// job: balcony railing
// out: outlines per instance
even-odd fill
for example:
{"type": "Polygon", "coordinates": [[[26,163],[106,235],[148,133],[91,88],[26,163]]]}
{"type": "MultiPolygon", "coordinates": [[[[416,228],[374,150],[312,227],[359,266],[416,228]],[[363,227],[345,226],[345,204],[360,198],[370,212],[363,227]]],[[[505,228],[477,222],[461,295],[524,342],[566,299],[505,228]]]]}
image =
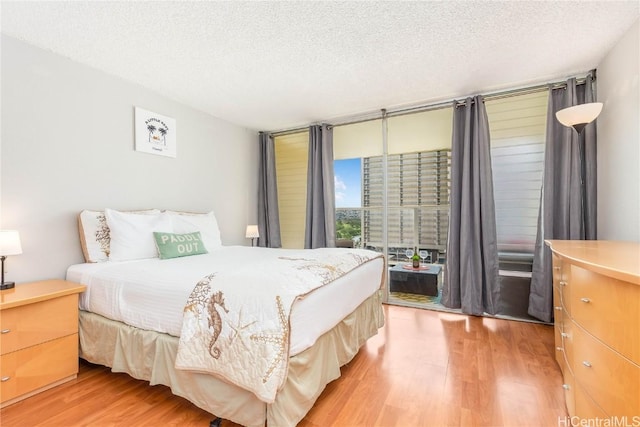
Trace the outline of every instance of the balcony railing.
{"type": "MultiPolygon", "coordinates": [[[[426,207],[395,208],[389,207],[388,211],[387,236],[389,261],[407,261],[406,251],[416,248],[429,251],[430,262],[437,262],[442,256],[446,249],[446,229],[440,229],[446,225],[447,207],[430,208],[426,207]],[[439,217],[445,216],[445,222],[439,217]]],[[[369,249],[382,253],[384,249],[383,226],[383,209],[379,207],[336,208],[336,237],[341,245],[345,245],[345,241],[352,240],[352,247],[369,249]]]]}

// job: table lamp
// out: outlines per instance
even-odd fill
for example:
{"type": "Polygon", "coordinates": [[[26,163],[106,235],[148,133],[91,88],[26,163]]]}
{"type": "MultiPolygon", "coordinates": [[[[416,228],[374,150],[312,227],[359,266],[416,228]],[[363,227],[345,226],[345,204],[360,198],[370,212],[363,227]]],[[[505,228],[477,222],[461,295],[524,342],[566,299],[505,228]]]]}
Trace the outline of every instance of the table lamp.
{"type": "Polygon", "coordinates": [[[0,230],[0,249],[1,271],[1,279],[0,290],[9,289],[15,287],[15,282],[5,282],[4,273],[4,261],[8,255],[16,255],[22,253],[21,243],[18,231],[12,230],[0,230]]]}
{"type": "Polygon", "coordinates": [[[252,248],[254,245],[255,239],[260,237],[259,236],[258,225],[248,225],[246,229],[246,238],[251,239],[252,244],[252,248]]]}

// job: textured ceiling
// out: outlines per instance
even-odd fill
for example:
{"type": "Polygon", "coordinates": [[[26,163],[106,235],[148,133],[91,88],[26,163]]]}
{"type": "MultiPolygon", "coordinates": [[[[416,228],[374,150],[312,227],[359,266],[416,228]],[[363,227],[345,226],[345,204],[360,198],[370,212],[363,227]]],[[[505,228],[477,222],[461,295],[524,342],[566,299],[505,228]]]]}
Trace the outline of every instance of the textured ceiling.
{"type": "Polygon", "coordinates": [[[1,24],[3,33],[144,86],[217,117],[257,130],[276,130],[388,108],[447,99],[563,78],[596,67],[605,54],[640,16],[639,1],[545,2],[518,1],[504,2],[376,2],[207,2],[1,2],[1,24]]]}

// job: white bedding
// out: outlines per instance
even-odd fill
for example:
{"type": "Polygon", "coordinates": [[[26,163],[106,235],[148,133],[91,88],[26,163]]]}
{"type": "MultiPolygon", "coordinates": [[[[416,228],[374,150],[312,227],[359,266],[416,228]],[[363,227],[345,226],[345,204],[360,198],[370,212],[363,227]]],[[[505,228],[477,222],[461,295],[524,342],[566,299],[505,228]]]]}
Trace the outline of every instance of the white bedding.
{"type": "MultiPolygon", "coordinates": [[[[207,254],[166,260],[150,259],[122,262],[106,262],[72,265],[67,272],[67,279],[87,286],[87,290],[80,296],[80,308],[139,328],[180,336],[183,318],[184,306],[196,283],[206,275],[216,271],[250,269],[260,271],[261,251],[275,251],[275,249],[237,246],[228,246],[207,254]]],[[[291,331],[289,356],[295,355],[312,346],[320,336],[329,330],[380,287],[385,261],[380,257],[365,264],[342,277],[312,292],[294,303],[290,319],[291,331]]],[[[299,250],[278,249],[283,256],[299,254],[299,250]]],[[[244,286],[255,286],[255,283],[248,283],[244,286]]]]}

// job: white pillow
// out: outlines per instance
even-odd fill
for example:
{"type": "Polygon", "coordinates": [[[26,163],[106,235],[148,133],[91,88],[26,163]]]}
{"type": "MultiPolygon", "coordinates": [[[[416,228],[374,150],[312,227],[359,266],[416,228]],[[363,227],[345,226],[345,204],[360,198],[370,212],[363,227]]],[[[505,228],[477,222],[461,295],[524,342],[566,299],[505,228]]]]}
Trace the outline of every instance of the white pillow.
{"type": "Polygon", "coordinates": [[[158,254],[154,239],[153,232],[173,232],[170,218],[160,213],[154,214],[144,215],[122,212],[110,209],[105,209],[105,215],[107,224],[110,230],[110,248],[109,259],[112,261],[123,261],[158,257],[158,254]]]}
{"type": "Polygon", "coordinates": [[[110,235],[108,225],[107,227],[105,216],[103,211],[96,211],[84,210],[79,214],[78,221],[82,249],[86,262],[92,263],[106,261],[108,260],[110,235]]]}
{"type": "MultiPolygon", "coordinates": [[[[86,262],[91,263],[109,261],[110,241],[110,231],[106,219],[104,211],[83,210],[78,217],[78,222],[82,249],[86,262]]],[[[131,211],[127,213],[146,214],[157,214],[161,211],[157,209],[149,209],[151,210],[131,211]]]]}
{"type": "Polygon", "coordinates": [[[202,213],[194,213],[171,211],[164,211],[171,220],[174,233],[182,234],[200,231],[205,248],[210,252],[222,247],[220,233],[214,212],[202,213]]]}

